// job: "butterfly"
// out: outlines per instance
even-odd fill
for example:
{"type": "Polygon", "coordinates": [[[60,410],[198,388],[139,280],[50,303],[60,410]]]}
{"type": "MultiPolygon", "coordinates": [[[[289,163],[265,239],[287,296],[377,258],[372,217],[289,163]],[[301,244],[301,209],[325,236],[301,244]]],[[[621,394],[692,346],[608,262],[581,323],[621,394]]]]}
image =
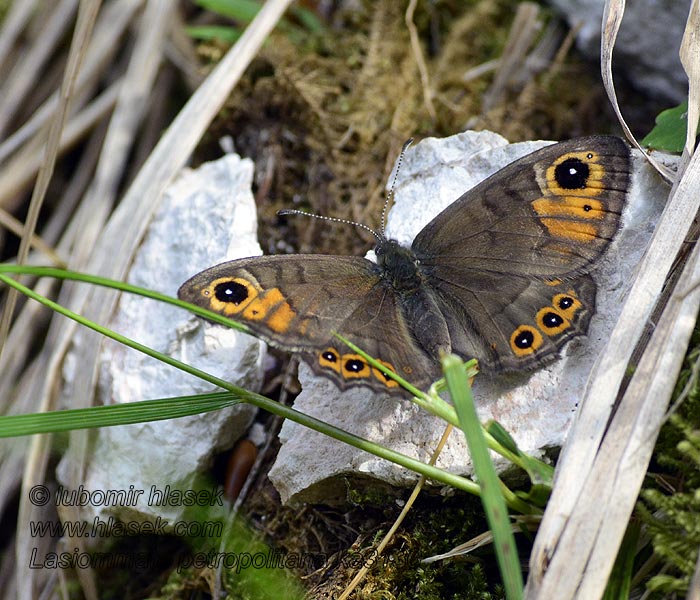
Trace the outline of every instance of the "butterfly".
{"type": "Polygon", "coordinates": [[[407,394],[398,384],[342,343],[334,334],[339,333],[416,387],[426,389],[441,373],[439,360],[443,353],[453,352],[466,359],[477,358],[480,370],[493,373],[537,369],[553,361],[571,338],[585,334],[595,309],[596,284],[590,273],[617,233],[630,184],[630,149],[621,139],[611,136],[591,136],[553,144],[511,163],[459,197],[420,231],[409,248],[377,232],[376,263],[361,257],[306,254],[265,256],[236,260],[208,268],[181,285],[178,297],[240,322],[272,346],[299,354],[315,373],[330,378],[341,390],[359,385],[394,394],[407,394]]]}

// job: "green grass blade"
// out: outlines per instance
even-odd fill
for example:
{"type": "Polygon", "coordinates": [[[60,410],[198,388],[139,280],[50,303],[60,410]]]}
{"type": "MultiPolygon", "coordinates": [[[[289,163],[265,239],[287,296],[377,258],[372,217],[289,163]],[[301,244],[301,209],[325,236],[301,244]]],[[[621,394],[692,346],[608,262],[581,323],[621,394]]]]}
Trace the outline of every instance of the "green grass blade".
{"type": "Polygon", "coordinates": [[[74,430],[149,422],[178,418],[226,408],[240,403],[241,399],[229,393],[215,393],[192,396],[149,400],[138,402],[28,414],[10,415],[0,417],[0,438],[15,437],[43,433],[54,433],[74,430]]]}
{"type": "Polygon", "coordinates": [[[239,22],[248,23],[252,21],[261,9],[261,2],[254,0],[197,0],[196,4],[205,9],[211,11],[239,22]]]}
{"type": "Polygon", "coordinates": [[[488,448],[474,404],[470,386],[462,365],[462,361],[457,357],[452,355],[444,358],[442,362],[446,381],[459,418],[461,428],[464,432],[472,459],[476,477],[480,484],[482,501],[493,537],[498,563],[503,580],[507,599],[512,600],[520,600],[523,596],[523,582],[516,545],[510,522],[505,499],[502,493],[502,485],[497,475],[489,454],[488,448]]]}
{"type": "Polygon", "coordinates": [[[611,600],[626,599],[630,597],[632,577],[633,578],[634,564],[641,528],[641,524],[633,520],[629,523],[626,531],[604,593],[603,600],[611,600]]]}
{"type": "MultiPolygon", "coordinates": [[[[11,273],[36,276],[37,277],[52,277],[57,279],[78,281],[110,288],[166,303],[182,308],[206,319],[246,333],[250,333],[249,329],[240,323],[231,320],[218,314],[164,294],[124,282],[110,279],[99,276],[52,267],[0,264],[0,273],[11,273]]],[[[9,285],[13,285],[8,278],[1,278],[9,285]]],[[[27,294],[37,300],[33,295],[27,294]]],[[[44,304],[51,308],[50,304],[44,304]]]]}
{"type": "Polygon", "coordinates": [[[188,26],[184,28],[185,32],[194,39],[208,41],[217,40],[226,43],[234,44],[240,38],[242,34],[240,30],[228,26],[212,25],[205,25],[201,26],[188,26]]]}

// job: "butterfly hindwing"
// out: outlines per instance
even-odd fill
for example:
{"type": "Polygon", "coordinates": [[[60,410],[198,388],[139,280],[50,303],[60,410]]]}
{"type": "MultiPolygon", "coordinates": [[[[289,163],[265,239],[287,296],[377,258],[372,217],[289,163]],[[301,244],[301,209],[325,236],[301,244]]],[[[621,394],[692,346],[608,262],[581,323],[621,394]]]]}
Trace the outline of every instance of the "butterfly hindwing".
{"type": "Polygon", "coordinates": [[[487,286],[487,277],[481,276],[483,287],[477,292],[458,283],[440,283],[435,286],[437,302],[446,318],[451,336],[452,350],[465,358],[477,357],[482,370],[491,372],[535,369],[546,365],[557,357],[562,346],[572,338],[585,333],[595,309],[596,285],[588,274],[567,282],[558,280],[544,281],[535,279],[519,278],[511,283],[507,301],[495,278],[487,286]]]}

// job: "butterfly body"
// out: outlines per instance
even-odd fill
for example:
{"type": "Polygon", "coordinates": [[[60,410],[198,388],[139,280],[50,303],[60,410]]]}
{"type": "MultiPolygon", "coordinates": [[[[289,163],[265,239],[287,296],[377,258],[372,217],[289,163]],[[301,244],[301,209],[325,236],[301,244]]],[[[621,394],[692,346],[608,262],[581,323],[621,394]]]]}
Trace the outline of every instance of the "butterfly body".
{"type": "Polygon", "coordinates": [[[439,359],[442,352],[454,352],[466,359],[476,357],[482,370],[495,372],[534,369],[553,361],[569,338],[584,334],[595,309],[596,285],[589,273],[616,233],[629,184],[629,149],[619,138],[598,136],[552,145],[512,163],[460,197],[434,219],[417,236],[409,249],[379,234],[375,263],[361,257],[317,255],[268,256],[237,260],[207,269],[181,286],[179,297],[240,321],[273,346],[299,354],[316,372],[333,380],[341,390],[357,384],[392,393],[403,393],[400,387],[345,346],[333,335],[339,333],[418,387],[425,388],[440,375],[439,359]]]}

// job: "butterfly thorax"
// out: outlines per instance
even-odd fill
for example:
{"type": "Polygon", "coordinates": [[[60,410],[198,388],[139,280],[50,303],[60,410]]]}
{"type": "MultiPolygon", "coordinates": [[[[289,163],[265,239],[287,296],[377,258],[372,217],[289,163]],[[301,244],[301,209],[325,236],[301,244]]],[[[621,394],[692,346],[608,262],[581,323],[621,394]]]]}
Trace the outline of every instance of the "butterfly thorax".
{"type": "Polygon", "coordinates": [[[413,337],[431,359],[438,360],[443,353],[451,351],[451,342],[448,327],[443,315],[436,303],[435,296],[425,284],[419,261],[412,249],[403,247],[395,240],[382,239],[375,249],[378,263],[382,271],[382,275],[392,286],[396,294],[413,337]]]}
{"type": "Polygon", "coordinates": [[[422,279],[418,260],[414,253],[411,249],[401,246],[396,240],[382,239],[374,250],[384,278],[390,281],[393,288],[400,294],[410,294],[415,292],[422,286],[422,279]]]}

